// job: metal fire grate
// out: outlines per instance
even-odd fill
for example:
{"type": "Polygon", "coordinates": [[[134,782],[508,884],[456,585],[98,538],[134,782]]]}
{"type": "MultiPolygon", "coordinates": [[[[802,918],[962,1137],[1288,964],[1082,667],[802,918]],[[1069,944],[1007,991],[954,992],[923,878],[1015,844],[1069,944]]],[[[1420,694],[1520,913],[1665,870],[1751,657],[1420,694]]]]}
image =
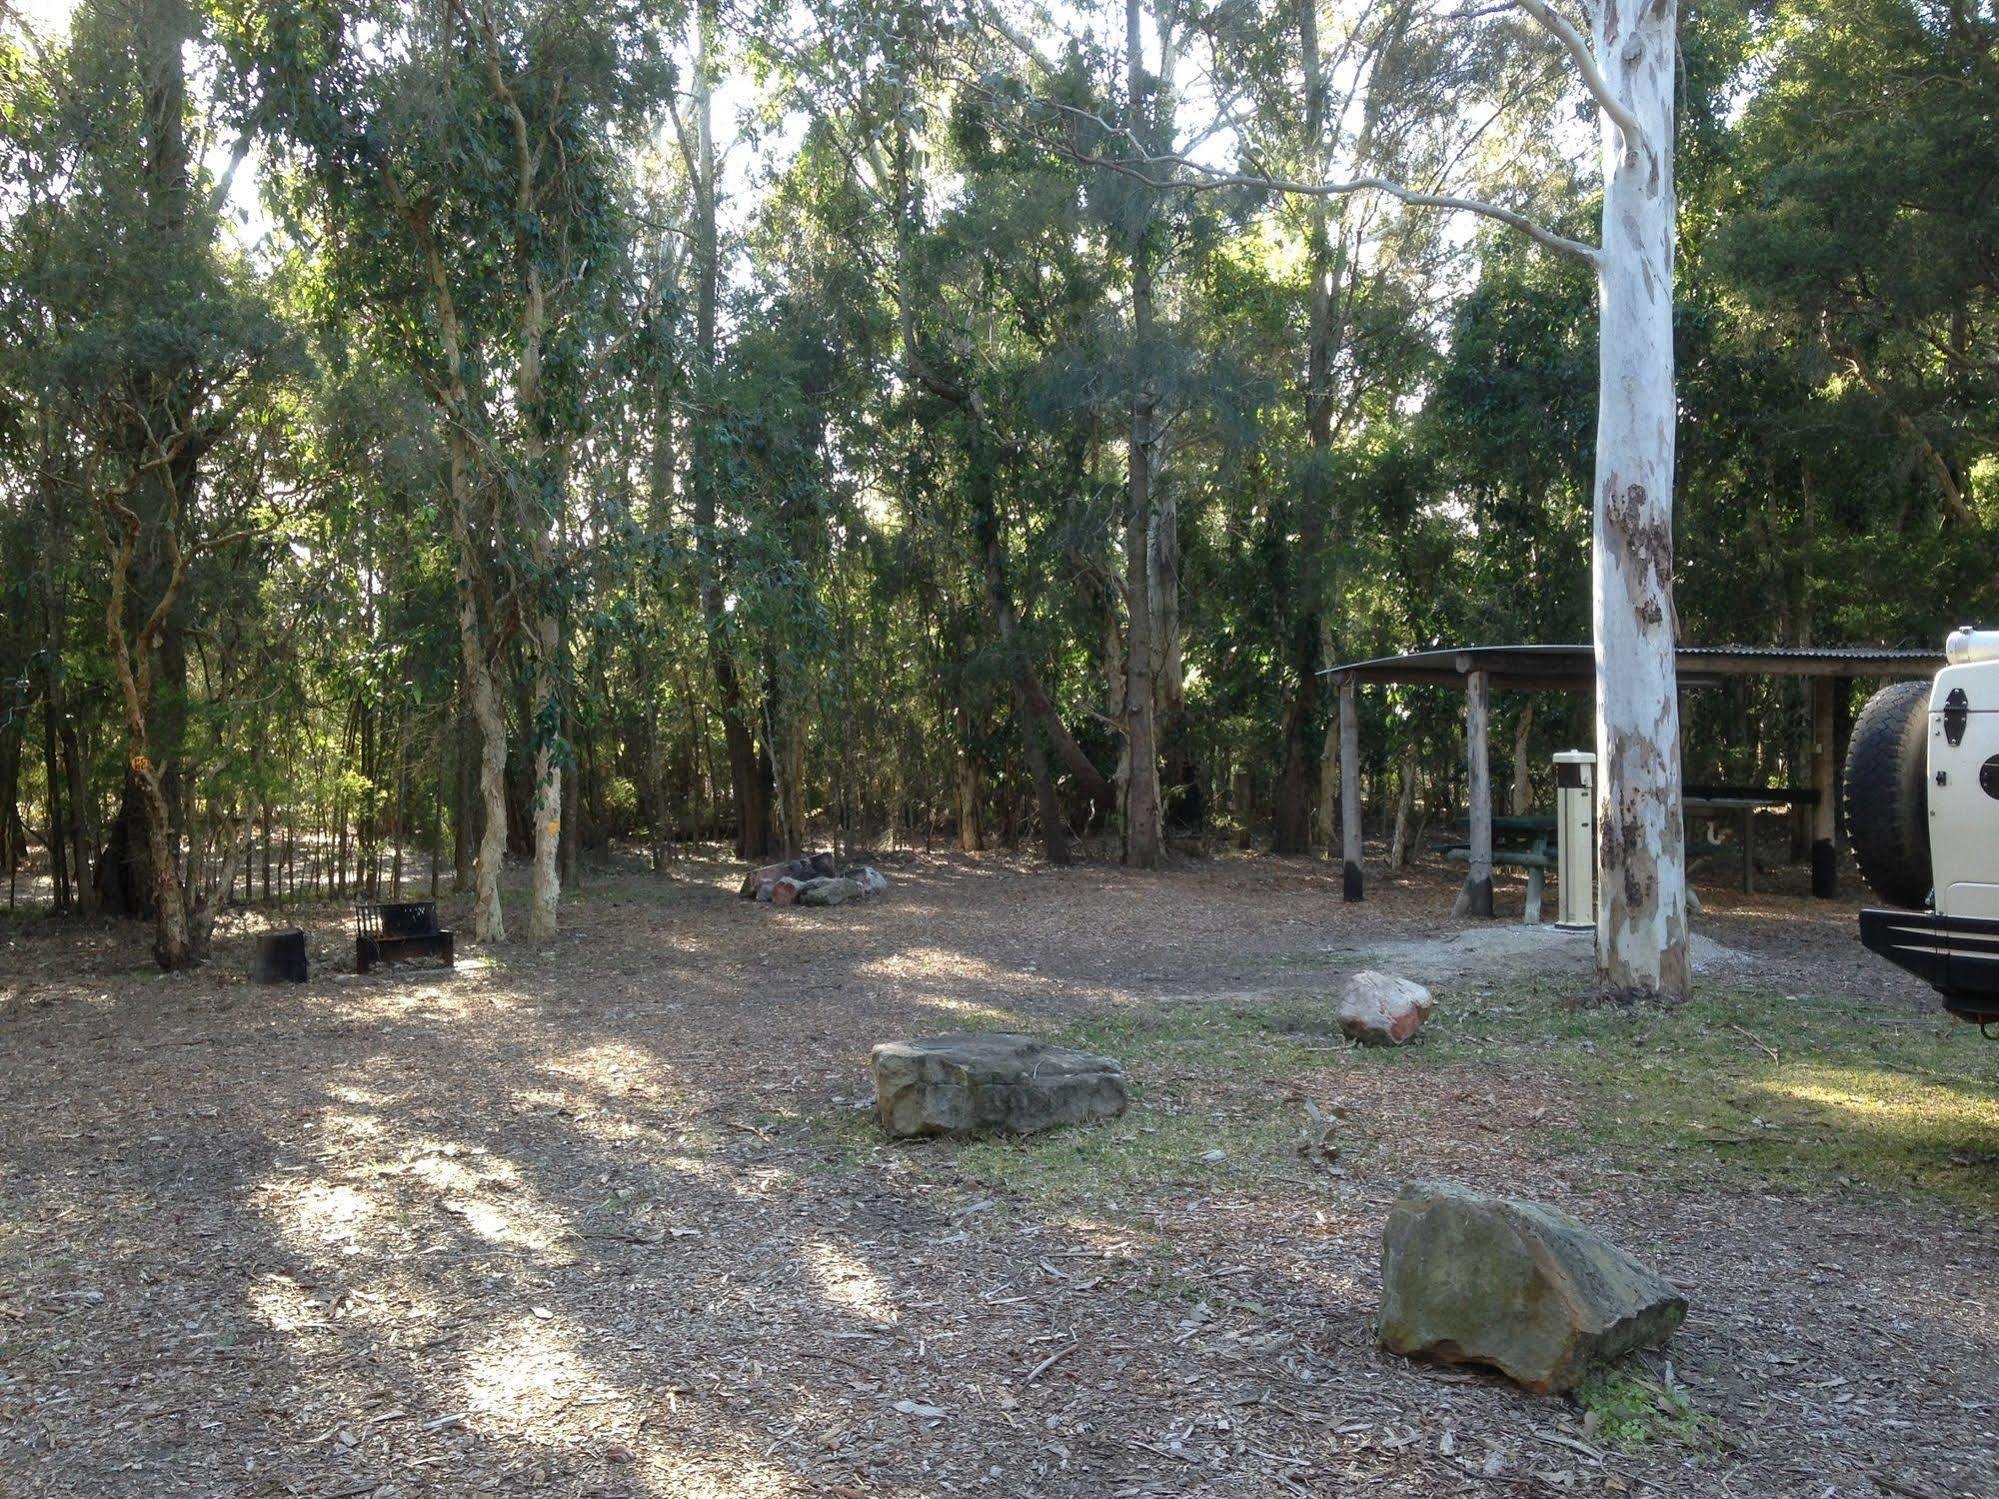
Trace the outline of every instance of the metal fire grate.
{"type": "Polygon", "coordinates": [[[439,928],[435,901],[357,904],[356,970],[368,974],[377,963],[398,962],[421,957],[437,957],[447,966],[454,966],[454,933],[439,928]]]}

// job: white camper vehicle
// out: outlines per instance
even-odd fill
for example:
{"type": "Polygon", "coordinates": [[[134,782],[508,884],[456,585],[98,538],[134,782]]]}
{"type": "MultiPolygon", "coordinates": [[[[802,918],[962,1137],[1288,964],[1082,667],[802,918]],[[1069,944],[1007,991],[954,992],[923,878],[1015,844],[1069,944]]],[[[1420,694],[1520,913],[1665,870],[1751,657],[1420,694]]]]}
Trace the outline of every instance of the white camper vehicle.
{"type": "Polygon", "coordinates": [[[1951,1012],[1982,1026],[1999,1025],[1999,631],[1963,628],[1946,640],[1946,665],[1931,682],[1903,682],[1884,689],[1870,699],[1853,727],[1845,772],[1845,805],[1848,833],[1861,874],[1879,897],[1894,909],[1863,909],[1859,921],[1864,946],[1933,984],[1951,1012]]]}

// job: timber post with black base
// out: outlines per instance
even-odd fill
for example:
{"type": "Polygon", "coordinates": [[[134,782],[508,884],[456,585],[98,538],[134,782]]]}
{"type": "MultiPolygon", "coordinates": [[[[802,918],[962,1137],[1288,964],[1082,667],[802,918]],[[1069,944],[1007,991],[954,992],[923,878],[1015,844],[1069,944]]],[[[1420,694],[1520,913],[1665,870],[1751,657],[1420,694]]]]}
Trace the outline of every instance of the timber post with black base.
{"type": "Polygon", "coordinates": [[[1346,902],[1358,902],[1364,899],[1363,851],[1356,684],[1350,677],[1339,681],[1339,701],[1343,883],[1343,897],[1346,902]]]}
{"type": "Polygon", "coordinates": [[[1493,834],[1489,748],[1490,678],[1485,670],[1473,669],[1466,673],[1467,695],[1466,734],[1470,806],[1467,875],[1452,914],[1491,918],[1494,914],[1493,865],[1493,834]]]}
{"type": "Polygon", "coordinates": [[[1837,773],[1835,695],[1836,683],[1830,678],[1812,678],[1812,778],[1816,799],[1812,809],[1811,888],[1813,896],[1824,900],[1838,896],[1836,845],[1835,840],[1838,806],[1835,779],[1837,773]]]}

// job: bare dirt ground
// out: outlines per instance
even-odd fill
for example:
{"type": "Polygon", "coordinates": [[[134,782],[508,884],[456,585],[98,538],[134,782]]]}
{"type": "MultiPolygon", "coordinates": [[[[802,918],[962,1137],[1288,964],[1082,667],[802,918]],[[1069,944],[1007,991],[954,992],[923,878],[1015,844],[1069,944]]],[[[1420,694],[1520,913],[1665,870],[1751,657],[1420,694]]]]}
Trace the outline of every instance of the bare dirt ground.
{"type": "MultiPolygon", "coordinates": [[[[1271,996],[1320,996],[1367,951],[1451,935],[1447,874],[1413,875],[1347,907],[1326,865],[1256,858],[1196,862],[1166,875],[940,856],[889,865],[891,892],[858,908],[776,911],[736,900],[728,865],[597,877],[566,909],[556,944],[464,952],[458,971],[353,975],[350,927],[334,907],[313,912],[315,978],[293,989],[244,982],[257,916],[231,929],[208,969],[167,979],[149,971],[142,929],[14,921],[0,950],[0,1492],[9,1495],[722,1495],[1581,1494],[1990,1496],[1999,1493],[1999,1232],[1974,1203],[1728,1174],[1661,1177],[1592,1142],[1592,1098],[1560,1072],[1466,1060],[1404,1065],[1343,1048],[1140,1050],[1116,1173],[1074,1184],[1058,1172],[1070,1144],[888,1147],[863,1113],[872,1041],[967,1026],[1112,1033],[1195,1002],[1235,1015],[1271,996]],[[1402,1362],[1373,1346],[1379,1231],[1398,1182],[1427,1174],[1555,1200],[1656,1265],[1692,1298],[1687,1328],[1644,1372],[1696,1413],[1683,1434],[1619,1447],[1581,1403],[1524,1396],[1492,1376],[1402,1362]],[[1329,1164],[1288,1143],[1303,1098],[1320,1099],[1370,1144],[1329,1164]]],[[[1708,889],[1701,926],[1769,990],[1864,1002],[1885,1026],[1934,1024],[1927,992],[1859,951],[1848,905],[1708,889]]],[[[1463,973],[1440,983],[1441,1008],[1469,1000],[1463,973]]]]}

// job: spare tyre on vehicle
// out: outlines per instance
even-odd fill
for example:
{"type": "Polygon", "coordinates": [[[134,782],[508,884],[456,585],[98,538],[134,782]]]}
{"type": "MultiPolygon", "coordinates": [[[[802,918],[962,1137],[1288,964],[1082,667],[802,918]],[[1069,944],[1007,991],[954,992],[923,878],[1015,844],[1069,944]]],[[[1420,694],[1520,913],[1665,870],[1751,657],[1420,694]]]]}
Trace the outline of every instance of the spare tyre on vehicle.
{"type": "Polygon", "coordinates": [[[1933,883],[1928,818],[1928,760],[1930,681],[1907,681],[1883,688],[1866,703],[1852,730],[1845,769],[1844,804],[1848,837],[1861,875],[1882,900],[1897,906],[1922,909],[1930,898],[1933,883]]]}

